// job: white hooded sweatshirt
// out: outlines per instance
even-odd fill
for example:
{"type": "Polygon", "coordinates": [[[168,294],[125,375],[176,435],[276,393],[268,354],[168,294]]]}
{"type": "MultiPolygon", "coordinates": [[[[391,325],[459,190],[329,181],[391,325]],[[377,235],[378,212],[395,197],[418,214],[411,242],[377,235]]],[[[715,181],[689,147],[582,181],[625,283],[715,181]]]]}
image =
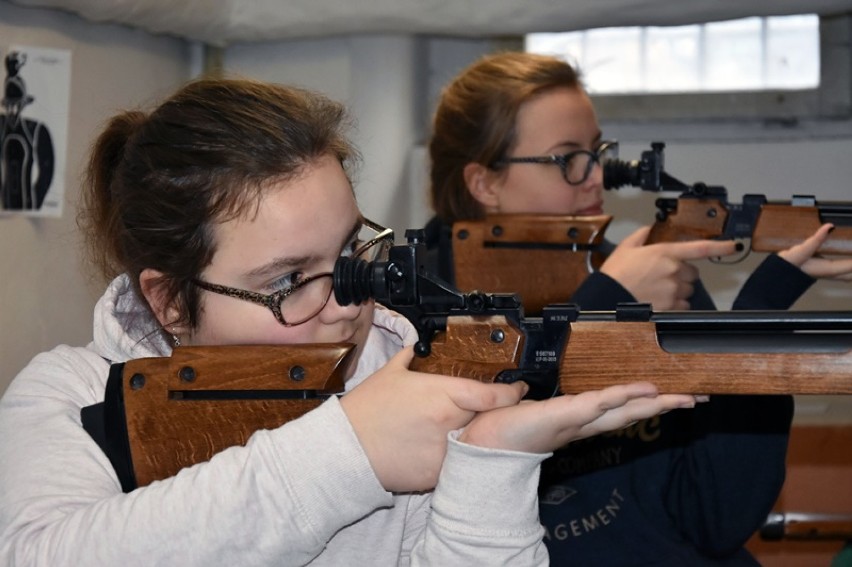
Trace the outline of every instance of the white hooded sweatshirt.
{"type": "MultiPolygon", "coordinates": [[[[227,566],[385,566],[408,565],[451,566],[546,565],[548,560],[538,516],[536,492],[540,462],[549,455],[490,450],[462,444],[451,433],[448,451],[436,489],[427,494],[391,494],[380,485],[336,397],[278,429],[256,432],[245,446],[233,447],[172,477],[124,494],[108,458],[81,426],[80,409],[102,401],[110,363],[171,353],[155,322],[132,291],[125,276],[114,280],[95,309],[94,340],[87,348],[62,346],[36,356],[17,376],[0,401],[0,564],[8,566],[80,567],[227,566]]],[[[378,307],[368,341],[348,389],[374,372],[416,336],[407,319],[378,307]]]]}

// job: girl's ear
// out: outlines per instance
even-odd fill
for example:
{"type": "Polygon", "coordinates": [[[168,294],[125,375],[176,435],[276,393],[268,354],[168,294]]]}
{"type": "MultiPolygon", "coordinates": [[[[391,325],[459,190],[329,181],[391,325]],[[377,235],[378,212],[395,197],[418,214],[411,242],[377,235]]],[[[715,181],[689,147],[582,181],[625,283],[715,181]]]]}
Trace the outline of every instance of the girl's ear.
{"type": "Polygon", "coordinates": [[[486,212],[499,212],[499,189],[498,176],[488,167],[479,163],[471,162],[466,165],[463,170],[463,174],[466,186],[472,197],[482,205],[486,212]]]}
{"type": "Polygon", "coordinates": [[[167,304],[167,299],[165,291],[163,274],[157,270],[148,268],[144,270],[140,273],[139,280],[141,290],[144,297],[162,327],[172,333],[176,334],[176,331],[171,328],[179,318],[179,313],[173,304],[167,304]]]}

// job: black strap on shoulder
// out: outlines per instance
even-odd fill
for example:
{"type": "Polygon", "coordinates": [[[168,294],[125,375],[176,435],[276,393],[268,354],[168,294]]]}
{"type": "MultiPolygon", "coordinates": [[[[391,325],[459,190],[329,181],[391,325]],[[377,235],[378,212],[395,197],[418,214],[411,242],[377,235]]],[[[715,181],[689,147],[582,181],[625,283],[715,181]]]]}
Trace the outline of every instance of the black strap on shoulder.
{"type": "Polygon", "coordinates": [[[104,452],[111,462],[118,477],[124,492],[130,492],[137,487],[130,450],[123,396],[122,382],[124,363],[112,363],[106,386],[104,402],[81,408],[81,418],[83,427],[90,435],[104,452]]]}

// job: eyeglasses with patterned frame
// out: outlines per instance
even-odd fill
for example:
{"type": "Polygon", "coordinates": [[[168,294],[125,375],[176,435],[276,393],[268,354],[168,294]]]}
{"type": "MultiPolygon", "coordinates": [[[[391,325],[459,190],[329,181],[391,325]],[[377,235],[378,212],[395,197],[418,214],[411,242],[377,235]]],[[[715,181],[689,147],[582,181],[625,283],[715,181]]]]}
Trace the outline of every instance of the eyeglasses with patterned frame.
{"type": "Polygon", "coordinates": [[[505,157],[494,162],[491,167],[498,168],[509,164],[518,163],[553,164],[560,167],[564,180],[571,186],[583,184],[588,178],[595,164],[601,164],[618,157],[618,141],[602,141],[594,151],[578,150],[559,155],[523,157],[505,157]]]}
{"type": "MultiPolygon", "coordinates": [[[[333,272],[325,272],[306,277],[291,287],[279,290],[271,294],[264,294],[212,283],[197,279],[192,280],[193,284],[204,290],[265,306],[272,312],[278,322],[287,327],[297,326],[306,322],[318,315],[326,305],[333,290],[333,272]]],[[[388,251],[394,242],[394,233],[392,229],[386,228],[366,218],[362,218],[361,232],[356,242],[364,242],[351,253],[353,257],[363,258],[370,262],[387,258],[388,251]],[[372,235],[366,239],[361,233],[366,230],[372,235]]]]}

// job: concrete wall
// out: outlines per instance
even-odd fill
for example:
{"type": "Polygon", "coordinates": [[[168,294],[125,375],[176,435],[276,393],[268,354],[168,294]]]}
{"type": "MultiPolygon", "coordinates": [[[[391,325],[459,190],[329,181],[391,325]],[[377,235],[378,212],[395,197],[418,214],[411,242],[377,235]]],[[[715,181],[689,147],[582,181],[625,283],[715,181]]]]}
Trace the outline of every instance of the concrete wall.
{"type": "Polygon", "coordinates": [[[408,185],[411,150],[424,138],[422,119],[426,112],[420,106],[425,99],[422,94],[428,76],[423,71],[427,59],[424,41],[410,36],[369,36],[237,45],[225,50],[224,68],[227,73],[281,83],[295,84],[320,91],[347,104],[357,123],[352,135],[364,158],[356,182],[356,195],[363,211],[371,218],[402,233],[405,229],[416,225],[425,206],[425,197],[420,193],[410,191],[408,185]]]}
{"type": "Polygon", "coordinates": [[[92,334],[92,308],[103,287],[100,281],[91,281],[89,271],[81,264],[81,249],[75,219],[80,180],[89,145],[105,120],[118,110],[154,99],[172,90],[189,76],[189,58],[186,42],[173,38],[156,36],[119,26],[92,24],[65,12],[20,7],[0,0],[0,37],[4,54],[11,44],[72,50],[71,83],[66,170],[54,175],[64,175],[66,192],[63,217],[56,219],[42,218],[0,217],[0,382],[0,392],[33,355],[61,343],[80,345],[90,341],[92,334]]]}

